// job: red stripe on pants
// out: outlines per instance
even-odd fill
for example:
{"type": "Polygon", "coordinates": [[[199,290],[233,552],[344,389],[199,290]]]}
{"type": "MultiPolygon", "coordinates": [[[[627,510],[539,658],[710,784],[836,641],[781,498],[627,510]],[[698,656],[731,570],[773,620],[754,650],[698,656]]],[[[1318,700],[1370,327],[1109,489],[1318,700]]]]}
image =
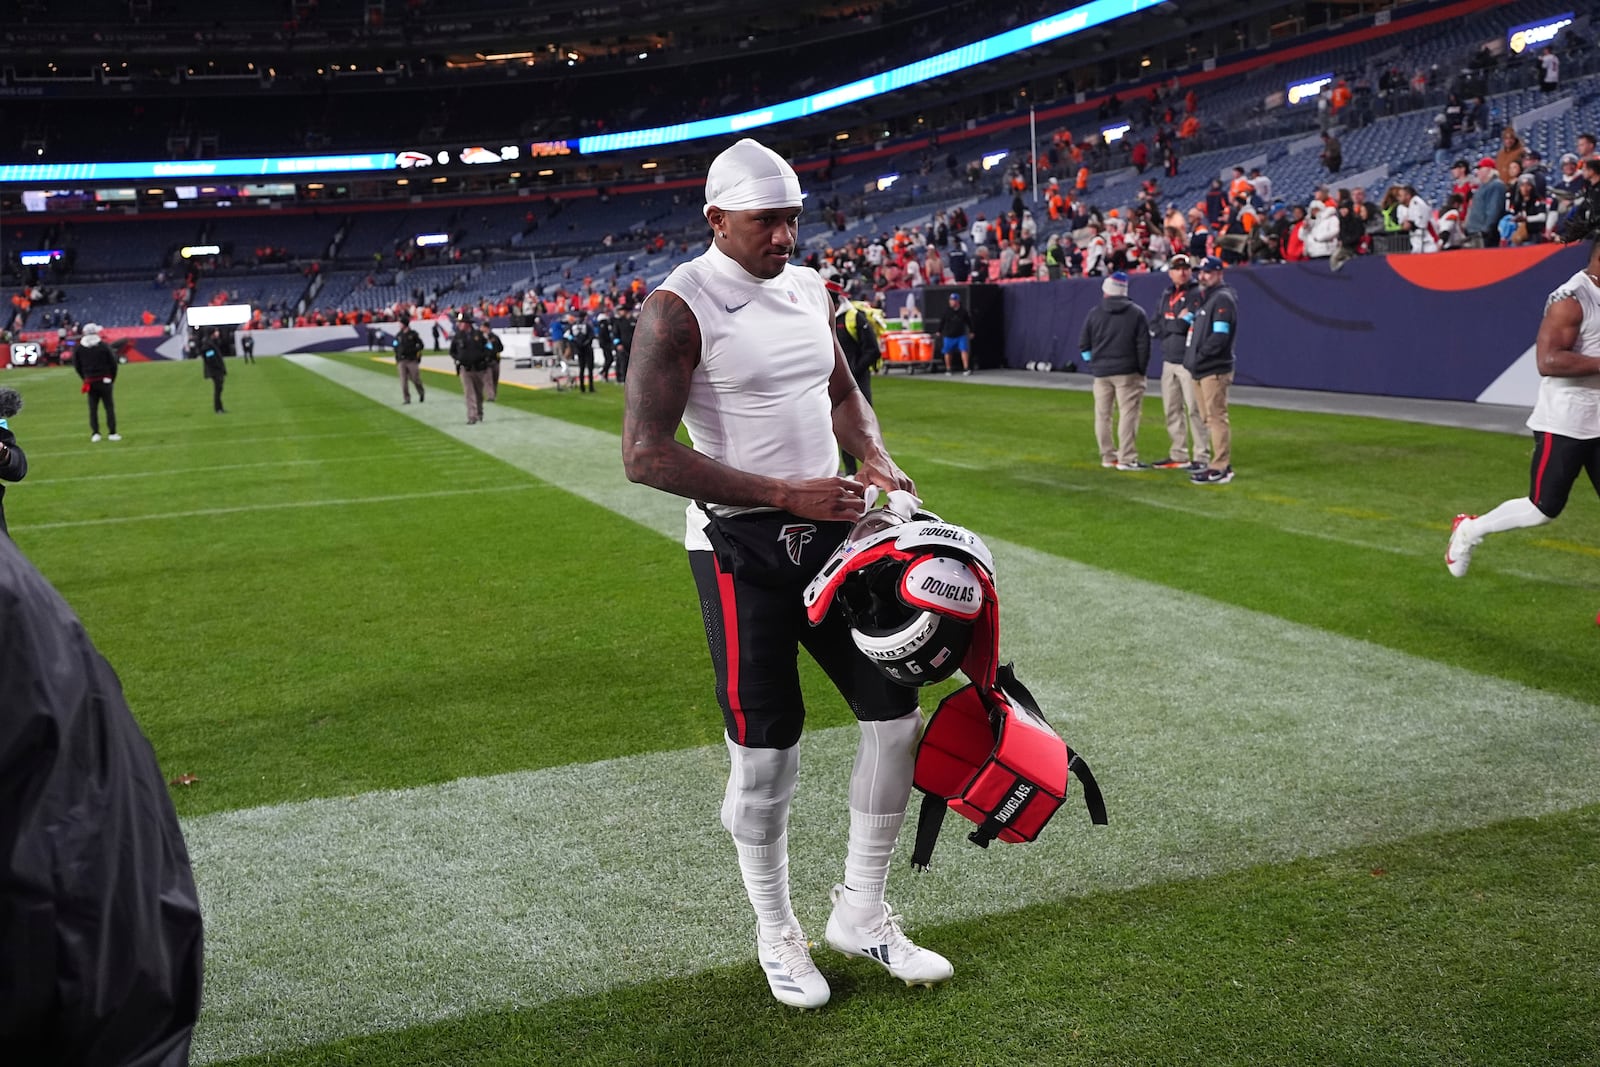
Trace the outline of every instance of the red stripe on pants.
{"type": "Polygon", "coordinates": [[[1537,506],[1542,495],[1542,480],[1551,452],[1552,436],[1548,431],[1541,434],[1543,441],[1543,447],[1534,481],[1533,503],[1537,506]]]}
{"type": "Polygon", "coordinates": [[[736,728],[735,742],[742,745],[746,739],[746,722],[739,695],[739,658],[740,654],[736,597],[732,575],[723,571],[713,553],[713,562],[716,573],[724,626],[728,703],[736,728]]]}

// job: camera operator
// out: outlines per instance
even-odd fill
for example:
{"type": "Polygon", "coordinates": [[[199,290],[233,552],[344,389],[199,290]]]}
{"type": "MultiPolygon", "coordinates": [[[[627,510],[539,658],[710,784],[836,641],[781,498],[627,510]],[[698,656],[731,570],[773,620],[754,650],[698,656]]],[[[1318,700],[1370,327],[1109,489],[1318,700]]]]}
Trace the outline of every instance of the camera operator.
{"type": "MultiPolygon", "coordinates": [[[[9,428],[8,419],[21,411],[22,397],[15,389],[0,388],[0,482],[19,482],[27,475],[27,459],[22,449],[17,445],[15,435],[9,428]]],[[[0,535],[8,534],[3,505],[5,486],[0,483],[0,535]]]]}
{"type": "Polygon", "coordinates": [[[1556,226],[1557,235],[1565,244],[1585,239],[1600,230],[1600,160],[1586,159],[1582,165],[1583,184],[1571,208],[1556,226]]]}

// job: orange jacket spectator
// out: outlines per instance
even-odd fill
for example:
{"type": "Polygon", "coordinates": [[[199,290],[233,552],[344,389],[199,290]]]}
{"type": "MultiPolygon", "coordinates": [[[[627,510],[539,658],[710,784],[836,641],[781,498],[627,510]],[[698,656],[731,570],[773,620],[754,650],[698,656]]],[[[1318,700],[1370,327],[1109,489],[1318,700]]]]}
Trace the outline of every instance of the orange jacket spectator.
{"type": "Polygon", "coordinates": [[[1330,104],[1331,111],[1336,114],[1351,101],[1352,93],[1344,78],[1339,78],[1331,91],[1330,104]]]}
{"type": "Polygon", "coordinates": [[[1075,187],[1080,194],[1086,193],[1088,187],[1090,176],[1090,168],[1086,165],[1079,167],[1075,182],[1075,187]]]}
{"type": "Polygon", "coordinates": [[[1502,147],[1496,156],[1496,168],[1502,182],[1506,184],[1508,191],[1515,184],[1517,176],[1510,173],[1510,166],[1512,162],[1522,163],[1527,150],[1514,128],[1508,125],[1501,131],[1502,147]]]}
{"type": "Polygon", "coordinates": [[[1181,139],[1191,139],[1200,132],[1200,123],[1198,117],[1192,113],[1187,115],[1180,127],[1177,136],[1181,139]]]}

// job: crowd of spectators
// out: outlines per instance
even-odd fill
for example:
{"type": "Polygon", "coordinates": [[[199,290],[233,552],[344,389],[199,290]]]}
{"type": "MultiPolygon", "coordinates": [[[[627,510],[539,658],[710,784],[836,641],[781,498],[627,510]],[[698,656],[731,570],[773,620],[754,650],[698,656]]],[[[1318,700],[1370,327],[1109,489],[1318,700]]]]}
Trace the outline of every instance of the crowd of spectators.
{"type": "MultiPolygon", "coordinates": [[[[1375,112],[1397,110],[1444,83],[1436,67],[1406,72],[1394,64],[1338,75],[1323,87],[1316,106],[1328,179],[1303,200],[1278,195],[1261,167],[1235,167],[1231,177],[1215,179],[1194,203],[1177,203],[1161,189],[1180,174],[1180,157],[1200,148],[1219,127],[1202,123],[1203,102],[1196,90],[1171,79],[1099,103],[1100,126],[1126,118],[1122,137],[1077,137],[1065,127],[1045,137],[1038,156],[1013,150],[1009,169],[990,173],[987,158],[962,159],[933,140],[906,175],[914,203],[941,204],[924,223],[886,226],[875,235],[850,236],[850,223],[872,215],[871,196],[828,187],[829,168],[814,176],[824,190],[807,205],[807,217],[838,236],[804,254],[804,261],[856,297],[886,306],[889,292],[928,285],[1105,276],[1117,272],[1161,271],[1171,255],[1216,256],[1230,265],[1324,259],[1337,271],[1352,257],[1379,252],[1432,253],[1456,248],[1530,244],[1554,239],[1561,219],[1588,186],[1600,183],[1600,161],[1592,135],[1583,134],[1552,170],[1507,126],[1495,157],[1450,159],[1444,149],[1466,134],[1479,144],[1492,117],[1479,88],[1480,65],[1496,61],[1478,56],[1448,81],[1449,97],[1437,121],[1440,166],[1450,171],[1449,193],[1432,204],[1411,184],[1397,184],[1378,194],[1337,181],[1346,164],[1337,131],[1369,121],[1375,112]],[[1101,176],[1131,170],[1137,175],[1136,193],[1111,200],[1101,176]],[[995,210],[993,193],[1010,193],[1009,207],[995,210]]],[[[614,259],[605,279],[573,278],[569,267],[521,292],[482,298],[474,278],[490,253],[488,244],[421,252],[407,239],[377,253],[343,306],[304,310],[277,297],[258,309],[255,326],[338,325],[440,316],[466,309],[480,316],[521,315],[524,304],[552,315],[575,309],[616,312],[638,300],[640,262],[699,248],[699,233],[639,223],[604,235],[593,251],[614,259]],[[414,266],[458,263],[464,272],[449,282],[432,276],[396,299],[414,266]]],[[[562,242],[578,223],[558,224],[567,203],[549,197],[525,210],[521,227],[499,253],[535,249],[551,258],[590,257],[562,242]]],[[[1538,86],[1548,93],[1559,87],[1560,58],[1548,47],[1537,58],[1538,86]]],[[[15,295],[11,326],[46,327],[26,292],[15,295]]],[[[687,192],[652,207],[663,220],[681,215],[687,192]]],[[[269,244],[253,249],[256,264],[283,260],[285,250],[269,244]]],[[[193,275],[172,295],[179,314],[195,292],[193,275]]],[[[290,258],[312,283],[324,264],[290,258]]],[[[493,224],[453,216],[450,222],[488,234],[493,224]]],[[[229,297],[225,287],[212,293],[212,303],[229,297]]],[[[348,263],[329,261],[329,268],[348,273],[348,263]]]]}

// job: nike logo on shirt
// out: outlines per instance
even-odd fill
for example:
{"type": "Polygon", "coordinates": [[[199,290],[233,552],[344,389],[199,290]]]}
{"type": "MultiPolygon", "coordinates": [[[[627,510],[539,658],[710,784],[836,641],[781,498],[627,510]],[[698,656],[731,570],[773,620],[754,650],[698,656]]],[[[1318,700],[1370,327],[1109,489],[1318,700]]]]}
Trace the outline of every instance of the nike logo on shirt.
{"type": "Polygon", "coordinates": [[[726,311],[731,314],[736,312],[752,301],[746,300],[745,302],[735,306],[724,305],[726,311]]]}

